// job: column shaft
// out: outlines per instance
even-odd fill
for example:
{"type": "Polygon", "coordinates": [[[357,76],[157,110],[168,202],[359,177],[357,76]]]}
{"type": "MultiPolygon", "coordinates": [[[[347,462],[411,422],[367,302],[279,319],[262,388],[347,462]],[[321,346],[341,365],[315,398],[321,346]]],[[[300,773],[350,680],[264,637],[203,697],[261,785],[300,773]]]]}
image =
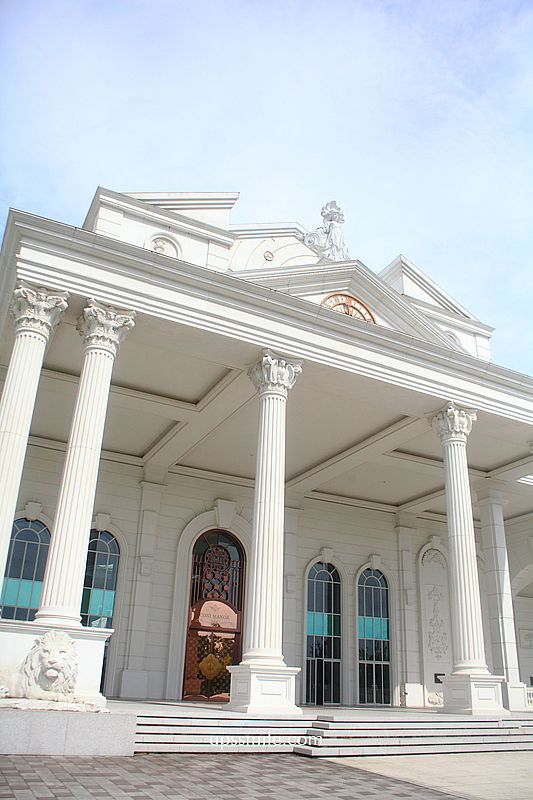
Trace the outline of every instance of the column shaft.
{"type": "Polygon", "coordinates": [[[0,484],[2,488],[0,499],[0,585],[5,572],[6,561],[29,435],[44,355],[49,336],[58,322],[62,311],[66,308],[66,293],[51,293],[45,289],[32,289],[21,285],[15,291],[11,309],[17,324],[15,340],[0,402],[0,484]]]}
{"type": "Polygon", "coordinates": [[[452,622],[452,639],[454,662],[453,673],[472,673],[487,674],[488,670],[485,660],[482,619],[472,507],[466,453],[466,436],[450,437],[443,443],[450,563],[450,599],[452,622]]]}
{"type": "Polygon", "coordinates": [[[79,626],[83,583],[92,515],[113,363],[119,344],[133,325],[133,315],[119,315],[115,309],[99,305],[91,301],[78,326],[85,342],[85,354],[70,432],[43,586],[41,606],[36,616],[38,622],[54,625],[79,626]]]}
{"type": "Polygon", "coordinates": [[[286,398],[279,393],[267,392],[260,394],[260,402],[253,533],[254,537],[251,564],[251,586],[255,588],[248,602],[249,613],[243,661],[259,658],[283,662],[282,647],[283,550],[285,457],[285,412],[286,398]]]}

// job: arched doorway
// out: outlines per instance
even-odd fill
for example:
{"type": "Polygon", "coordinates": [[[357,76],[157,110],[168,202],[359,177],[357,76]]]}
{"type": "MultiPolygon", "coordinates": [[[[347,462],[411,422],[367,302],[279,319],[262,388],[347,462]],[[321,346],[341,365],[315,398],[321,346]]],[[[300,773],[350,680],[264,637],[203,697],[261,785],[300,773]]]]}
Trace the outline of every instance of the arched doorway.
{"type": "Polygon", "coordinates": [[[244,586],[245,559],[242,547],[236,538],[225,530],[216,529],[205,532],[198,537],[193,548],[187,637],[184,672],[183,699],[221,701],[229,700],[230,686],[230,674],[226,667],[240,662],[242,647],[241,639],[244,586]]]}
{"type": "Polygon", "coordinates": [[[390,705],[391,701],[390,648],[390,632],[389,589],[386,578],[380,570],[369,568],[363,570],[358,579],[357,614],[357,631],[359,704],[390,705]]]}

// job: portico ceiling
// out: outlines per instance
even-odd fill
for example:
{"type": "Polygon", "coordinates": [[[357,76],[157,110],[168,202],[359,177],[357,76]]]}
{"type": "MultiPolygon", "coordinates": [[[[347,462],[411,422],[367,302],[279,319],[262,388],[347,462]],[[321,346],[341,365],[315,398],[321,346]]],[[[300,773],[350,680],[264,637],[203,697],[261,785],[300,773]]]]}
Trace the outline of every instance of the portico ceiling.
{"type": "MultiPolygon", "coordinates": [[[[134,330],[122,345],[115,365],[104,443],[106,458],[118,458],[159,470],[184,470],[209,479],[216,472],[250,482],[254,478],[258,400],[244,370],[261,356],[261,347],[208,331],[140,314],[134,330]]],[[[419,514],[445,512],[440,444],[427,421],[428,414],[442,407],[446,399],[308,361],[289,397],[287,419],[287,486],[296,495],[328,498],[338,502],[385,505],[419,514]]],[[[468,450],[473,482],[488,476],[504,482],[510,500],[505,510],[507,518],[533,512],[533,487],[516,483],[519,477],[533,472],[533,461],[528,444],[533,437],[530,425],[481,411],[469,439],[468,450]]],[[[84,301],[75,297],[47,352],[32,428],[32,441],[62,446],[67,440],[83,350],[74,324],[84,301]]],[[[0,350],[1,364],[7,365],[12,342],[7,334],[0,350]]]]}

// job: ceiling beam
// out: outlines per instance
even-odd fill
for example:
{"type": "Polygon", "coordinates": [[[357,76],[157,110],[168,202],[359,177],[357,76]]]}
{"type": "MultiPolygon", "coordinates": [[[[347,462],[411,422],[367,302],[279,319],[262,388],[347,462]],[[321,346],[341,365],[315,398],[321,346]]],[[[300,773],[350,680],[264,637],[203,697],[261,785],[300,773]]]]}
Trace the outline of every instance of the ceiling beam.
{"type": "Polygon", "coordinates": [[[238,370],[232,370],[213,387],[198,404],[196,414],[186,422],[180,421],[152,445],[142,458],[147,467],[161,466],[167,468],[175,464],[221,424],[258,394],[245,372],[238,370]]]}
{"type": "Polygon", "coordinates": [[[305,471],[291,478],[287,483],[287,488],[306,493],[345,473],[406,442],[425,432],[430,428],[427,419],[410,417],[404,417],[399,420],[360,442],[305,471]]]}

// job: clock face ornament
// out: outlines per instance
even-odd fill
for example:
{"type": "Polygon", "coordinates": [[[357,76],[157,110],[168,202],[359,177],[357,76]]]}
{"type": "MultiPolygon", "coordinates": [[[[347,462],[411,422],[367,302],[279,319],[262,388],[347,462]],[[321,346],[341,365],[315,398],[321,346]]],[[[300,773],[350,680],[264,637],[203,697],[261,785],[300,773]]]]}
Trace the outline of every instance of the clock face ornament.
{"type": "Polygon", "coordinates": [[[321,303],[321,305],[332,310],[351,316],[364,321],[376,324],[376,321],[372,313],[364,303],[352,295],[344,293],[337,293],[327,296],[321,303]]]}

